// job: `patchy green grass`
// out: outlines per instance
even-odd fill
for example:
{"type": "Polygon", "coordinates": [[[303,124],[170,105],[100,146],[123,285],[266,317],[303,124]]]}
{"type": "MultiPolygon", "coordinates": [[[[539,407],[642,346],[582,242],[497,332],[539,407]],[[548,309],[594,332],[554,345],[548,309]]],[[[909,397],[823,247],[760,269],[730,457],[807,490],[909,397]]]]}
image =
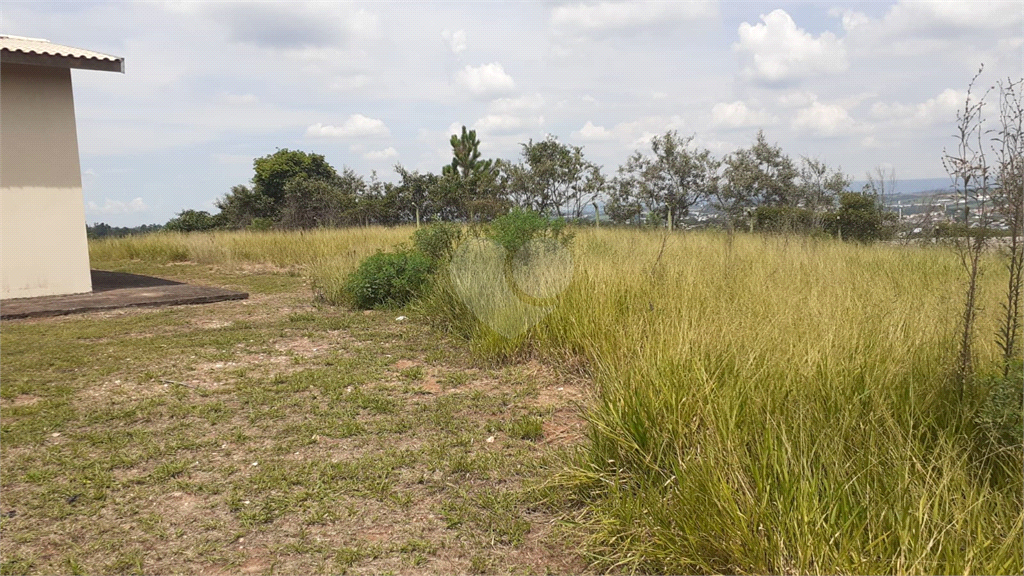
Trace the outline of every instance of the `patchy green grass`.
{"type": "Polygon", "coordinates": [[[0,340],[2,446],[0,450],[0,574],[100,573],[443,573],[580,572],[584,567],[553,513],[538,505],[533,487],[547,478],[564,441],[543,431],[581,427],[574,405],[583,389],[537,365],[479,366],[465,353],[465,345],[446,340],[415,319],[398,323],[393,314],[313,307],[312,290],[302,276],[287,270],[119,260],[106,268],[247,290],[250,300],[158,309],[125,309],[58,318],[4,322],[0,340]]]}

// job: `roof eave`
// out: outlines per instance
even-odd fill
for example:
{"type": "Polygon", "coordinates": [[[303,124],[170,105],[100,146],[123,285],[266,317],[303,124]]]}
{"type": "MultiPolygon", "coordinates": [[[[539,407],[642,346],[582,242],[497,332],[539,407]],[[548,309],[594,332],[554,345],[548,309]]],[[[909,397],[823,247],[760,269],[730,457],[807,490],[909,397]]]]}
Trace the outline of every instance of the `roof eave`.
{"type": "Polygon", "coordinates": [[[125,69],[124,57],[109,60],[44,54],[34,54],[0,48],[0,62],[30,65],[84,69],[117,72],[124,73],[125,69]]]}

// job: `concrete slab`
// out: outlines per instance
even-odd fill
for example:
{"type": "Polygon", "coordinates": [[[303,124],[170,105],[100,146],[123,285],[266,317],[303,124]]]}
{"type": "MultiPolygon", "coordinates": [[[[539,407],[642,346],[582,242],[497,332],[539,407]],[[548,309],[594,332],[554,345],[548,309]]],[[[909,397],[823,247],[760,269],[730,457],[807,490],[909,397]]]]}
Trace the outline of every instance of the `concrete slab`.
{"type": "Polygon", "coordinates": [[[11,299],[0,302],[0,319],[7,319],[63,315],[128,307],[149,306],[163,306],[210,303],[220,301],[246,299],[249,294],[220,288],[192,285],[154,277],[107,271],[91,270],[93,292],[84,294],[11,299]]]}

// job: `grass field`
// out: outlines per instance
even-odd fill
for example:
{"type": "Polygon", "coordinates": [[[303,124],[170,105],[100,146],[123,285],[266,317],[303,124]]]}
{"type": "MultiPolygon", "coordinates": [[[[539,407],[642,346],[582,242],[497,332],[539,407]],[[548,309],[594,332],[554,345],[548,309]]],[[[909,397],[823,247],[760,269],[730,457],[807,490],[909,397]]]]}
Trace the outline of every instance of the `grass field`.
{"type": "MultiPolygon", "coordinates": [[[[554,513],[534,493],[563,449],[580,441],[582,421],[576,408],[588,392],[579,380],[534,362],[494,365],[470,359],[463,343],[432,332],[420,317],[396,322],[398,313],[313,306],[313,292],[297,259],[269,261],[210,247],[216,242],[200,236],[180,240],[219,255],[185,262],[170,249],[104,255],[94,243],[94,266],[250,291],[250,300],[198,306],[121,310],[48,319],[5,321],[0,336],[2,436],[0,475],[0,572],[5,574],[112,573],[260,574],[343,573],[570,573],[586,569],[554,513]]],[[[357,238],[341,239],[357,246],[352,261],[370,249],[357,238]]],[[[393,238],[381,232],[381,247],[393,238]]]]}
{"type": "MultiPolygon", "coordinates": [[[[864,246],[809,239],[738,236],[733,243],[715,234],[672,235],[663,247],[661,234],[617,231],[585,234],[579,238],[577,277],[556,311],[530,333],[523,344],[551,357],[578,356],[591,368],[599,399],[590,411],[587,451],[564,477],[564,488],[590,509],[590,551],[605,567],[663,573],[741,572],[746,573],[1020,573],[1022,566],[1022,452],[1019,442],[994,463],[979,455],[973,436],[972,409],[985,390],[959,400],[950,377],[962,289],[960,265],[949,248],[864,246]]],[[[976,346],[979,366],[996,370],[995,324],[1006,273],[993,256],[986,262],[976,346]]],[[[500,352],[505,343],[483,335],[484,347],[500,352]]]]}
{"type": "MultiPolygon", "coordinates": [[[[999,453],[979,442],[973,415],[985,399],[985,384],[969,388],[962,401],[951,375],[963,277],[954,253],[946,247],[864,246],[803,238],[581,229],[574,245],[575,275],[552,313],[519,337],[508,339],[476,324],[443,289],[407,311],[414,321],[396,324],[393,312],[362,313],[311,305],[316,295],[332,291],[362,257],[409,238],[409,228],[279,233],[226,233],[101,241],[91,245],[94,266],[248,289],[255,298],[242,303],[3,324],[2,552],[5,572],[244,571],[446,572],[581,571],[680,573],[1021,573],[1024,508],[1021,447],[1012,446],[999,453]],[[370,526],[394,524],[386,537],[373,534],[370,526]],[[428,325],[455,327],[456,335],[431,330],[428,325]]],[[[994,334],[1005,275],[993,253],[985,263],[976,349],[982,377],[998,368],[994,334]]]]}

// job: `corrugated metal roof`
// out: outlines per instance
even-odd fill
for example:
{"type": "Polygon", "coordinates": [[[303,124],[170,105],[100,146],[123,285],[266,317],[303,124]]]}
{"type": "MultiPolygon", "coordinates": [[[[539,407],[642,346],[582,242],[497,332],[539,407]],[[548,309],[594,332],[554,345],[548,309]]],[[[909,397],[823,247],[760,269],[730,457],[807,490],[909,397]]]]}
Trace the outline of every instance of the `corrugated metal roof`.
{"type": "Polygon", "coordinates": [[[0,51],[7,53],[58,57],[89,61],[120,63],[123,72],[124,58],[93,51],[56,44],[43,39],[6,35],[0,35],[0,51]]]}

